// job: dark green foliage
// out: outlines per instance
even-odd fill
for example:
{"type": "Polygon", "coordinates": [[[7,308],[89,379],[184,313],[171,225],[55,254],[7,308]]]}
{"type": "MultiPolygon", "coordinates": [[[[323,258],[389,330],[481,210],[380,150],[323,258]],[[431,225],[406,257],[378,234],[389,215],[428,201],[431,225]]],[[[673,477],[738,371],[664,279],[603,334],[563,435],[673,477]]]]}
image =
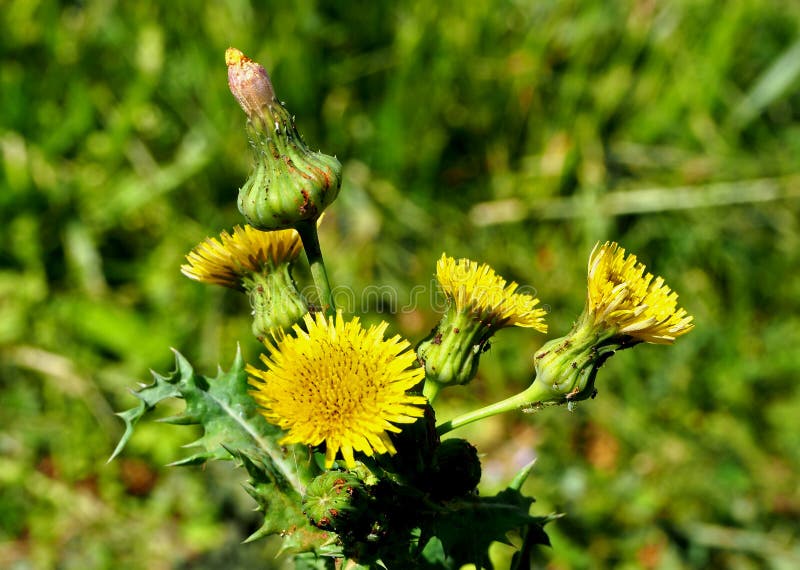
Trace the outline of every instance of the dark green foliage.
{"type": "Polygon", "coordinates": [[[302,510],[300,489],[313,476],[316,468],[309,451],[300,446],[279,446],[276,442],[281,433],[279,428],[266,422],[257,410],[257,406],[248,393],[249,386],[241,353],[237,351],[233,364],[228,371],[219,370],[216,377],[209,378],[196,374],[187,360],[176,351],[176,370],[167,377],[153,373],[154,383],[133,393],[141,400],[139,406],[118,414],[125,421],[126,429],[112,457],[118,456],[133,434],[134,428],[140,419],[166,399],[179,398],[185,401],[185,409],[181,414],[160,420],[167,423],[182,425],[200,424],[204,434],[190,446],[204,449],[188,457],[174,462],[175,466],[201,464],[211,460],[236,459],[251,476],[246,490],[255,499],[264,515],[264,523],[248,540],[279,533],[283,538],[281,552],[305,552],[334,539],[312,527],[302,510]]]}
{"type": "Polygon", "coordinates": [[[425,538],[434,537],[441,543],[444,557],[445,568],[459,568],[463,565],[471,563],[480,568],[493,568],[488,552],[489,546],[495,541],[509,544],[507,535],[512,532],[520,532],[525,536],[532,537],[533,544],[550,544],[542,528],[549,518],[537,518],[529,515],[529,508],[534,499],[522,496],[517,490],[507,489],[492,497],[473,497],[449,502],[422,527],[421,543],[425,538]]]}
{"type": "MultiPolygon", "coordinates": [[[[177,398],[185,401],[185,411],[161,421],[179,425],[200,424],[204,435],[191,445],[202,450],[172,465],[192,465],[214,460],[234,459],[250,476],[245,488],[257,504],[265,520],[246,542],[272,535],[281,536],[281,553],[312,553],[323,559],[351,559],[367,568],[381,563],[389,567],[429,567],[455,570],[468,563],[491,569],[488,549],[493,542],[507,542],[509,533],[515,532],[526,538],[524,547],[550,543],[541,528],[551,519],[530,516],[531,500],[518,492],[532,466],[526,467],[514,480],[511,487],[492,497],[479,497],[473,492],[480,479],[480,465],[475,448],[465,440],[451,439],[439,443],[432,428],[433,416],[420,419],[396,439],[401,450],[408,450],[416,437],[416,452],[362,465],[358,472],[329,471],[313,477],[316,461],[300,446],[281,447],[276,444],[281,435],[280,429],[265,422],[248,392],[248,379],[239,351],[229,371],[219,370],[215,378],[200,376],[183,356],[175,352],[176,370],[166,377],[153,373],[154,382],[134,392],[141,404],[120,414],[127,427],[112,457],[117,457],[131,438],[139,420],[164,401],[177,398]],[[368,477],[372,482],[368,487],[361,477],[368,477]]],[[[312,559],[304,555],[302,564],[311,564],[312,559]]]]}

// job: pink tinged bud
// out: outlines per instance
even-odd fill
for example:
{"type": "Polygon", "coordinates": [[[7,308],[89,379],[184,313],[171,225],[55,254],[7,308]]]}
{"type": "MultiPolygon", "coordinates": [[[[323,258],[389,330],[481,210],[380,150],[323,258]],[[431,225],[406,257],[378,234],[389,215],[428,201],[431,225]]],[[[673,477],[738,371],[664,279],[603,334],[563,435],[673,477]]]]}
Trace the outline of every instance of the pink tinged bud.
{"type": "Polygon", "coordinates": [[[248,58],[235,48],[229,48],[226,52],[230,90],[248,116],[248,133],[255,158],[253,172],[239,191],[238,205],[248,224],[261,231],[296,227],[298,223],[317,220],[322,212],[338,195],[341,182],[341,163],[334,157],[309,149],[296,129],[294,118],[280,101],[276,99],[270,79],[262,66],[248,58]]]}
{"type": "Polygon", "coordinates": [[[276,102],[274,90],[269,77],[263,66],[253,61],[236,48],[231,47],[226,50],[225,57],[228,68],[228,79],[230,90],[249,118],[259,117],[264,119],[265,115],[264,110],[276,102]]]}

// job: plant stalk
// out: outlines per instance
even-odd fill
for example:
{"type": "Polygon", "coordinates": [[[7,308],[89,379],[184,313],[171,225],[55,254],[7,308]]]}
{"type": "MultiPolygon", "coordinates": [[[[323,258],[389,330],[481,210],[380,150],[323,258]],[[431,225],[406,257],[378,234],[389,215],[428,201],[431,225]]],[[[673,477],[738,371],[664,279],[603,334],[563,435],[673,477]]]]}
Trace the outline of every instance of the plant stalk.
{"type": "Polygon", "coordinates": [[[321,251],[317,230],[316,220],[306,221],[298,222],[295,227],[299,234],[308,260],[312,277],[316,286],[322,311],[327,315],[331,315],[335,314],[336,310],[333,299],[330,285],[321,251]]]}
{"type": "Polygon", "coordinates": [[[499,402],[490,405],[464,414],[441,424],[437,428],[437,433],[441,436],[455,429],[485,418],[524,407],[528,407],[542,403],[551,392],[540,382],[534,381],[532,385],[524,391],[499,402]]]}

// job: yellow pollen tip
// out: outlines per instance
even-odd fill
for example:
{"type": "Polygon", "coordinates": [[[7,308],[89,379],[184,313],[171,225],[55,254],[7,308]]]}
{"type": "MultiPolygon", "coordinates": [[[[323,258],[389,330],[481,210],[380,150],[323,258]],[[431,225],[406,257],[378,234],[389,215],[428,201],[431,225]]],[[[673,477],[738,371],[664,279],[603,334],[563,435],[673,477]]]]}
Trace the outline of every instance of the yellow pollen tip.
{"type": "Polygon", "coordinates": [[[519,285],[513,281],[509,283],[495,272],[490,266],[466,259],[457,260],[443,254],[437,263],[437,279],[443,292],[454,304],[458,312],[468,312],[478,319],[495,327],[512,326],[532,328],[543,333],[547,331],[547,326],[544,320],[546,313],[543,309],[536,307],[540,301],[533,296],[518,292],[519,285]]]}
{"type": "Polygon", "coordinates": [[[233,47],[229,47],[225,53],[225,57],[226,65],[229,66],[238,65],[244,62],[248,62],[252,60],[246,56],[238,49],[233,47]]]}

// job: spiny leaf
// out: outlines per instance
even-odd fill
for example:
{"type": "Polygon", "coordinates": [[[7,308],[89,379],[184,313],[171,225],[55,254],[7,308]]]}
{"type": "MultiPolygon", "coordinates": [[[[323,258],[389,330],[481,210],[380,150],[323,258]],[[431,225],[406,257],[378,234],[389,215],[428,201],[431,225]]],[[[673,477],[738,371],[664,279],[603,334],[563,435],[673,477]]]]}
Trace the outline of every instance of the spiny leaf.
{"type": "Polygon", "coordinates": [[[294,556],[293,561],[295,570],[334,570],[335,566],[334,559],[325,557],[320,557],[313,553],[303,553],[294,556]]]}
{"type": "Polygon", "coordinates": [[[520,548],[512,557],[511,570],[520,570],[531,566],[531,560],[533,553],[533,547],[538,545],[551,546],[549,538],[545,532],[543,527],[549,522],[561,518],[562,514],[552,514],[547,516],[535,517],[538,521],[529,525],[527,529],[523,532],[523,542],[520,548]]]}
{"type": "Polygon", "coordinates": [[[108,461],[112,461],[123,449],[133,434],[134,428],[141,417],[153,410],[158,403],[169,398],[180,398],[181,394],[175,383],[176,372],[167,377],[162,376],[151,370],[154,380],[152,384],[145,386],[139,390],[132,392],[140,401],[138,406],[117,414],[125,423],[125,431],[108,461]]]}
{"type": "Polygon", "coordinates": [[[277,443],[277,439],[282,433],[278,427],[268,423],[258,412],[257,405],[248,393],[249,387],[241,353],[239,349],[230,370],[226,371],[219,368],[216,377],[208,378],[195,373],[190,363],[175,350],[176,370],[166,377],[153,373],[154,382],[133,393],[141,400],[138,406],[119,414],[125,422],[126,430],[113,454],[112,459],[118,455],[132,435],[136,423],[159,403],[168,398],[179,398],[185,400],[185,410],[180,414],[164,420],[174,424],[200,424],[203,428],[203,435],[189,446],[200,447],[201,451],[177,461],[172,465],[190,465],[199,464],[211,459],[230,459],[231,455],[227,448],[256,455],[260,453],[266,456],[272,468],[277,469],[293,488],[302,489],[304,480],[309,480],[315,472],[313,465],[304,462],[305,467],[295,464],[296,453],[305,453],[305,449],[292,446],[281,448],[277,443]]]}
{"type": "Polygon", "coordinates": [[[520,470],[515,476],[507,488],[517,491],[521,491],[522,486],[527,479],[531,472],[536,462],[536,459],[534,459],[524,466],[520,470]]]}
{"type": "MultiPolygon", "coordinates": [[[[245,488],[258,504],[258,510],[264,513],[264,524],[244,542],[250,542],[269,535],[278,534],[283,537],[281,552],[295,553],[312,551],[325,544],[333,544],[337,538],[335,534],[322,531],[311,525],[307,517],[303,514],[301,496],[272,464],[270,458],[260,451],[252,452],[231,451],[247,470],[250,478],[245,488]]],[[[309,461],[307,457],[301,461],[309,461]]]]}
{"type": "MultiPolygon", "coordinates": [[[[422,536],[436,537],[440,541],[448,562],[447,567],[458,568],[465,564],[473,563],[479,568],[492,568],[488,554],[488,550],[492,542],[510,543],[506,535],[513,531],[526,531],[528,527],[540,525],[540,519],[528,515],[533,499],[522,495],[515,489],[509,488],[492,497],[475,497],[451,502],[440,512],[429,521],[427,528],[423,527],[422,536]]],[[[434,556],[435,562],[440,562],[440,556],[434,556]]],[[[429,554],[436,553],[434,548],[429,554]]]]}

